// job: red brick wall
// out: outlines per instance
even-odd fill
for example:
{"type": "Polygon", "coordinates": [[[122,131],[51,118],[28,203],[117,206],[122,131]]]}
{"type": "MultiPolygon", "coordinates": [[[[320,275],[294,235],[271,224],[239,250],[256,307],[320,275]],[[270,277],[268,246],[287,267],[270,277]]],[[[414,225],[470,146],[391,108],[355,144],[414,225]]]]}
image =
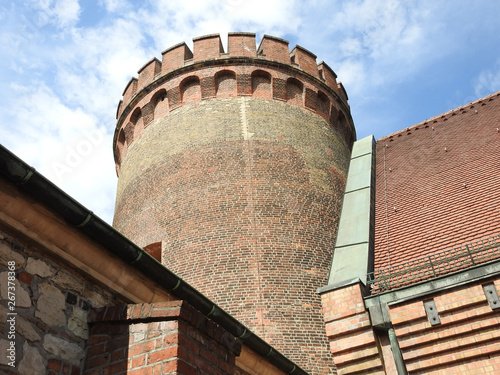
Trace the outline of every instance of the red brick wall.
{"type": "Polygon", "coordinates": [[[152,98],[151,102],[153,111],[152,119],[145,121],[147,125],[148,124],[155,119],[161,118],[167,114],[169,110],[168,105],[168,99],[166,90],[159,90],[152,98]]]}
{"type": "Polygon", "coordinates": [[[187,78],[187,79],[181,83],[181,100],[184,105],[191,102],[198,101],[201,99],[201,91],[200,80],[196,77],[187,78]]]}
{"type": "Polygon", "coordinates": [[[271,76],[269,73],[262,71],[255,71],[252,75],[251,83],[253,96],[256,97],[270,99],[272,98],[271,85],[271,76]]]}
{"type": "MultiPolygon", "coordinates": [[[[444,375],[473,374],[497,374],[500,370],[500,309],[492,309],[483,290],[483,285],[494,285],[498,293],[500,289],[500,279],[496,278],[475,282],[431,295],[389,305],[390,320],[394,328],[404,361],[409,374],[440,374],[444,375]],[[423,304],[428,301],[434,301],[439,323],[431,325],[431,319],[427,314],[423,304]]],[[[368,313],[365,309],[359,285],[355,284],[323,293],[322,300],[327,334],[334,359],[339,374],[362,373],[376,373],[381,370],[385,373],[395,373],[394,357],[386,334],[372,330],[368,313]]]]}
{"type": "Polygon", "coordinates": [[[365,308],[359,283],[326,292],[321,295],[326,332],[330,345],[330,349],[337,367],[338,374],[361,373],[365,374],[384,373],[383,362],[379,350],[379,344],[371,326],[369,315],[365,308]]]}
{"type": "Polygon", "coordinates": [[[223,70],[215,76],[216,82],[215,81],[216,87],[216,97],[234,97],[237,95],[236,86],[236,77],[234,73],[230,71],[225,71],[223,70]]]}
{"type": "Polygon", "coordinates": [[[310,74],[314,76],[319,77],[319,73],[316,61],[316,56],[309,51],[297,45],[291,52],[293,58],[295,63],[299,65],[303,69],[310,74]]]}
{"type": "Polygon", "coordinates": [[[278,38],[266,35],[264,35],[261,41],[259,48],[259,54],[264,56],[268,59],[275,60],[286,63],[291,63],[290,56],[288,45],[288,41],[278,38]]]}
{"type": "Polygon", "coordinates": [[[228,50],[232,56],[256,56],[255,34],[251,33],[228,33],[228,50]]]}
{"type": "MultiPolygon", "coordinates": [[[[128,103],[131,99],[133,95],[137,92],[138,81],[136,78],[132,78],[129,82],[125,89],[123,93],[123,103],[128,103]]],[[[120,109],[123,109],[123,105],[124,104],[120,105],[120,109]]],[[[120,112],[117,113],[120,114],[120,112]]]]}
{"type": "Polygon", "coordinates": [[[294,105],[298,105],[299,106],[304,105],[304,100],[303,98],[304,94],[304,90],[303,86],[301,82],[292,78],[287,81],[286,86],[287,98],[287,102],[294,105]]]}
{"type": "Polygon", "coordinates": [[[161,63],[158,59],[154,58],[149,62],[142,68],[139,71],[138,83],[137,84],[139,89],[149,84],[154,80],[156,75],[160,73],[161,69],[161,63]]]}
{"type": "Polygon", "coordinates": [[[223,51],[222,44],[220,38],[218,34],[205,35],[207,36],[198,37],[193,39],[193,61],[199,61],[209,59],[218,58],[223,51]]]}
{"type": "Polygon", "coordinates": [[[163,74],[180,67],[184,65],[185,61],[192,59],[193,55],[185,43],[180,43],[162,52],[162,72],[163,74]]]}
{"type": "Polygon", "coordinates": [[[496,279],[459,287],[429,297],[424,300],[415,300],[390,306],[390,314],[409,374],[441,374],[445,375],[462,374],[498,374],[500,370],[500,310],[492,310],[483,291],[482,285],[489,284],[494,281],[497,291],[500,289],[500,279],[496,279]],[[432,326],[425,312],[424,301],[434,299],[441,324],[432,326]]]}
{"type": "Polygon", "coordinates": [[[235,357],[241,352],[241,344],[219,326],[207,319],[200,313],[181,301],[163,303],[128,305],[95,310],[89,320],[91,328],[87,349],[83,374],[88,375],[118,374],[145,375],[170,374],[235,374],[235,357]]]}

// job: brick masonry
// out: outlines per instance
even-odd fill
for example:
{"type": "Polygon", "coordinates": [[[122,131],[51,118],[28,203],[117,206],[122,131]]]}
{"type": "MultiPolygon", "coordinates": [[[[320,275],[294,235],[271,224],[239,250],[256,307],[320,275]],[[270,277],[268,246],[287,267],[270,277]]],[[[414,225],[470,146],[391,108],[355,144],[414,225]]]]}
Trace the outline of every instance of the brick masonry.
{"type": "MultiPolygon", "coordinates": [[[[161,243],[162,263],[180,276],[302,367],[314,374],[326,374],[334,372],[324,331],[320,299],[315,290],[327,282],[351,147],[355,135],[345,97],[332,72],[323,64],[321,70],[315,65],[315,56],[303,48],[294,49],[294,62],[290,56],[286,41],[266,37],[257,52],[243,48],[254,36],[230,35],[230,45],[236,50],[221,54],[218,35],[195,39],[194,58],[161,73],[147,86],[141,87],[141,73],[156,69],[155,59],[139,73],[139,85],[130,82],[118,111],[118,122],[115,135],[115,154],[119,179],[114,226],[142,247],[161,243]],[[246,50],[244,59],[234,56],[246,50]]],[[[176,56],[186,51],[182,44],[165,52],[162,64],[167,64],[169,53],[176,56]]]]}
{"type": "Polygon", "coordinates": [[[496,278],[459,287],[430,296],[425,299],[420,299],[392,305],[389,311],[409,374],[441,374],[445,375],[464,374],[498,374],[500,370],[500,315],[499,310],[492,310],[486,298],[482,286],[493,283],[496,289],[500,291],[500,279],[496,278]],[[441,323],[437,325],[432,325],[425,312],[424,303],[428,300],[433,300],[441,323]]]}
{"type": "Polygon", "coordinates": [[[365,308],[360,284],[353,284],[321,294],[326,334],[330,344],[330,348],[338,374],[348,374],[352,373],[361,374],[386,374],[382,355],[379,349],[381,345],[377,336],[372,329],[369,315],[365,308]]]}
{"type": "MultiPolygon", "coordinates": [[[[451,289],[390,304],[388,311],[407,370],[409,374],[434,374],[438,375],[459,374],[497,374],[500,369],[500,310],[492,307],[488,301],[483,287],[488,286],[500,291],[500,279],[496,277],[470,283],[451,289]],[[433,320],[435,316],[427,313],[423,303],[434,301],[437,319],[433,320]]],[[[372,330],[369,314],[365,307],[359,283],[322,293],[322,301],[327,335],[330,341],[330,348],[339,374],[383,374],[396,373],[394,358],[387,336],[383,330],[372,330]]]]}
{"type": "Polygon", "coordinates": [[[196,107],[185,106],[165,119],[149,126],[132,146],[122,166],[114,226],[141,246],[163,242],[163,263],[279,349],[294,345],[297,357],[309,358],[327,348],[322,332],[319,298],[314,290],[326,281],[338,219],[347,163],[347,149],[321,120],[299,108],[290,107],[285,103],[274,104],[261,99],[234,99],[204,101],[196,107]],[[247,130],[242,128],[240,115],[242,103],[246,106],[247,130]],[[303,328],[299,331],[291,331],[287,317],[291,317],[303,328]],[[253,135],[251,140],[241,140],[243,131],[253,135]],[[197,121],[203,115],[204,122],[197,121]]]}
{"type": "Polygon", "coordinates": [[[235,357],[240,354],[241,344],[237,339],[182,301],[174,301],[162,303],[126,305],[97,309],[89,316],[90,334],[83,375],[126,374],[156,375],[163,374],[182,374],[186,375],[197,374],[229,375],[243,373],[235,367],[235,357]]]}

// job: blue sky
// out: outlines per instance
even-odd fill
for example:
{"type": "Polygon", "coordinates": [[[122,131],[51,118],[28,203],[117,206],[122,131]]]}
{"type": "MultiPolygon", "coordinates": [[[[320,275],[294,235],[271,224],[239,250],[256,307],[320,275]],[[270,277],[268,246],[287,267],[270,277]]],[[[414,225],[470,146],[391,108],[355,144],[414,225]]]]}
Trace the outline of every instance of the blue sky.
{"type": "Polygon", "coordinates": [[[138,1],[126,0],[11,0],[0,4],[0,86],[3,90],[0,105],[0,142],[102,218],[111,222],[117,181],[112,154],[112,138],[115,125],[116,106],[127,83],[145,63],[155,56],[161,59],[161,51],[184,40],[190,46],[193,37],[219,32],[225,45],[228,31],[256,32],[258,44],[263,33],[290,40],[290,48],[298,44],[314,53],[334,70],[346,88],[359,139],[371,134],[379,138],[500,90],[500,2],[496,0],[442,0],[354,0],[350,1],[330,0],[295,1],[291,0],[197,0],[181,2],[177,0],[138,1]]]}

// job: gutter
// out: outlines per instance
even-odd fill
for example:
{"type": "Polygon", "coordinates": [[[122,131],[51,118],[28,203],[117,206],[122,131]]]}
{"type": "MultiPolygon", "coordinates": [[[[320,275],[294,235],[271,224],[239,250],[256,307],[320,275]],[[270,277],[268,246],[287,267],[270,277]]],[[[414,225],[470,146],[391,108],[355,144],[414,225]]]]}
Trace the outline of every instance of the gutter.
{"type": "Polygon", "coordinates": [[[266,359],[270,363],[286,373],[297,375],[308,375],[305,371],[271,346],[226,312],[186,282],[165,267],[141,248],[78,202],[0,144],[0,173],[9,181],[19,186],[21,190],[34,197],[52,211],[60,216],[79,230],[140,271],[147,277],[156,282],[178,298],[185,301],[215,322],[241,341],[244,345],[266,359]]]}
{"type": "Polygon", "coordinates": [[[395,363],[396,368],[398,375],[406,375],[408,374],[398,340],[393,327],[390,327],[387,332],[389,339],[392,352],[395,363]]]}

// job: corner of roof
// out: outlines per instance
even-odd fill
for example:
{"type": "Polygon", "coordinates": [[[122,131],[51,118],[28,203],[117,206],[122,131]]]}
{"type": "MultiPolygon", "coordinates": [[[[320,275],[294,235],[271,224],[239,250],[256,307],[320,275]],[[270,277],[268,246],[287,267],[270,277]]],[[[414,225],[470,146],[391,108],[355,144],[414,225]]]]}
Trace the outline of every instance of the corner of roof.
{"type": "Polygon", "coordinates": [[[436,123],[440,120],[446,119],[448,117],[466,109],[486,101],[491,101],[495,99],[500,96],[500,91],[496,92],[487,96],[448,111],[418,123],[382,137],[377,140],[377,142],[386,141],[384,140],[390,139],[405,133],[406,132],[410,132],[417,129],[421,127],[428,127],[432,123],[436,123]]]}

